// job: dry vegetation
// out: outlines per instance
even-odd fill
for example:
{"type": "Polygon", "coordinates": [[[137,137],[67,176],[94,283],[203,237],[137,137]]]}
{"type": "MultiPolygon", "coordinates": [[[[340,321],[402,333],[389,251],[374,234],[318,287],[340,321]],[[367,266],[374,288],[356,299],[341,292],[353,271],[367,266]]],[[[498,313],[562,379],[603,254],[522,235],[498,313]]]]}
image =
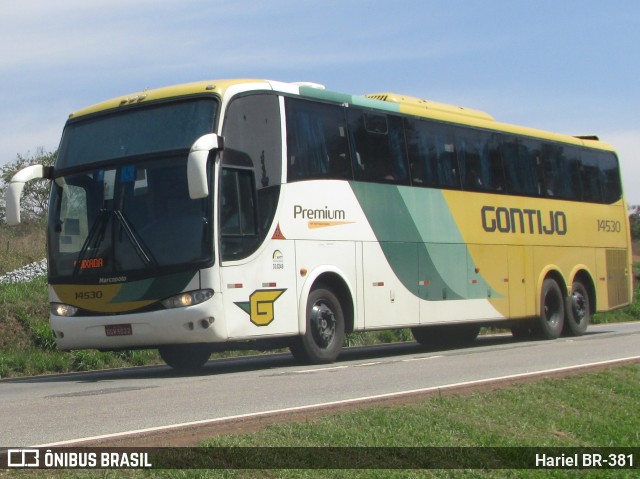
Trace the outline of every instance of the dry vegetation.
{"type": "Polygon", "coordinates": [[[32,262],[38,261],[46,257],[46,234],[44,225],[37,223],[29,223],[20,225],[16,227],[9,227],[5,225],[0,225],[0,275],[16,269],[32,262]]]}

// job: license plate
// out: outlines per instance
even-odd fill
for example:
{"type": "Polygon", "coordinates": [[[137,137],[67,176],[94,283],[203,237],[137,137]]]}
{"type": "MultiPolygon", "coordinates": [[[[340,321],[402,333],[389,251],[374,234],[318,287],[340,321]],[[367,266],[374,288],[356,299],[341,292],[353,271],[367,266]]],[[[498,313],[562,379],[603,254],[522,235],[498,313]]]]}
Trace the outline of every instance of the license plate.
{"type": "Polygon", "coordinates": [[[132,324],[118,324],[116,325],[109,325],[105,326],[106,336],[123,336],[132,335],[132,324]]]}

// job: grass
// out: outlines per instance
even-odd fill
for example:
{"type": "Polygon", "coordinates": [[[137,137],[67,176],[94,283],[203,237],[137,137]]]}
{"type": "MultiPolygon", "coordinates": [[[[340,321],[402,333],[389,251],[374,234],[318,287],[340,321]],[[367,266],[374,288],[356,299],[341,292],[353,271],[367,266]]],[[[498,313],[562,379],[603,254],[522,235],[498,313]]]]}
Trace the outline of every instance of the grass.
{"type": "MultiPolygon", "coordinates": [[[[134,366],[161,362],[157,351],[128,351],[113,353],[104,353],[97,351],[74,351],[70,353],[58,350],[48,322],[49,308],[46,278],[42,277],[27,283],[9,284],[0,284],[0,378],[78,371],[134,366]]],[[[5,225],[0,225],[0,275],[46,257],[44,226],[37,224],[24,224],[10,228],[5,225]]]]}
{"type": "Polygon", "coordinates": [[[17,269],[25,265],[42,259],[46,257],[46,233],[44,225],[38,224],[23,224],[13,227],[9,227],[5,224],[0,223],[0,274],[17,269]]]}
{"type": "Polygon", "coordinates": [[[58,350],[48,322],[48,303],[46,278],[38,278],[28,283],[10,284],[0,284],[0,377],[32,376],[40,374],[69,372],[141,365],[161,362],[157,351],[145,351],[101,352],[92,350],[64,352],[58,350]]]}

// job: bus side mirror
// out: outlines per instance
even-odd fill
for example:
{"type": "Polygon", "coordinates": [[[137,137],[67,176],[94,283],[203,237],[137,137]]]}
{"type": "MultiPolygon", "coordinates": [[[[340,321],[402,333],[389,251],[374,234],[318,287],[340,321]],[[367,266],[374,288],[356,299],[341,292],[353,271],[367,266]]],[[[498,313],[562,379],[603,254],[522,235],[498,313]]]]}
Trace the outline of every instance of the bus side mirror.
{"type": "Polygon", "coordinates": [[[215,134],[207,134],[195,141],[189,153],[187,165],[187,174],[189,193],[190,199],[199,199],[206,198],[209,194],[207,179],[207,161],[210,150],[219,150],[223,150],[223,138],[215,134]]]}
{"type": "Polygon", "coordinates": [[[26,182],[36,179],[51,179],[53,176],[53,167],[45,167],[41,165],[31,165],[17,172],[11,179],[6,190],[6,209],[5,213],[7,225],[18,225],[21,221],[20,212],[20,200],[22,192],[26,182]]]}

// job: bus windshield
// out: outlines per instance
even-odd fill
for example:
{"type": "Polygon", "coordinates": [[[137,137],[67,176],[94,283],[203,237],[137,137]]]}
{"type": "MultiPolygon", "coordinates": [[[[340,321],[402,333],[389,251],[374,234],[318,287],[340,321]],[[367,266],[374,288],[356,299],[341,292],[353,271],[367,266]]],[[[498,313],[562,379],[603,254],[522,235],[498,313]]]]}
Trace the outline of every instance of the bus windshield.
{"type": "Polygon", "coordinates": [[[207,199],[193,200],[189,198],[186,171],[186,154],[179,157],[172,156],[111,167],[98,168],[58,178],[54,181],[51,198],[49,230],[50,270],[52,278],[97,279],[109,277],[152,275],[169,268],[173,269],[194,268],[194,263],[208,262],[212,255],[210,208],[207,199]]]}
{"type": "Polygon", "coordinates": [[[71,120],[65,128],[56,163],[56,171],[64,169],[135,156],[187,149],[202,135],[212,132],[218,103],[213,97],[202,99],[164,103],[123,110],[78,121],[71,120]]]}
{"type": "Polygon", "coordinates": [[[210,107],[206,116],[193,100],[187,109],[181,104],[139,110],[88,121],[86,125],[78,123],[67,129],[56,168],[74,168],[54,179],[50,201],[48,238],[50,263],[50,278],[53,282],[71,279],[80,282],[116,282],[153,276],[164,272],[194,269],[211,262],[213,255],[210,199],[193,200],[189,197],[187,178],[188,149],[193,141],[213,128],[215,102],[205,101],[210,107]],[[184,117],[186,110],[201,116],[198,121],[184,117]],[[149,124],[139,125],[130,115],[149,124]],[[177,120],[182,116],[189,127],[177,120]],[[158,138],[154,143],[149,137],[158,138]]]}

